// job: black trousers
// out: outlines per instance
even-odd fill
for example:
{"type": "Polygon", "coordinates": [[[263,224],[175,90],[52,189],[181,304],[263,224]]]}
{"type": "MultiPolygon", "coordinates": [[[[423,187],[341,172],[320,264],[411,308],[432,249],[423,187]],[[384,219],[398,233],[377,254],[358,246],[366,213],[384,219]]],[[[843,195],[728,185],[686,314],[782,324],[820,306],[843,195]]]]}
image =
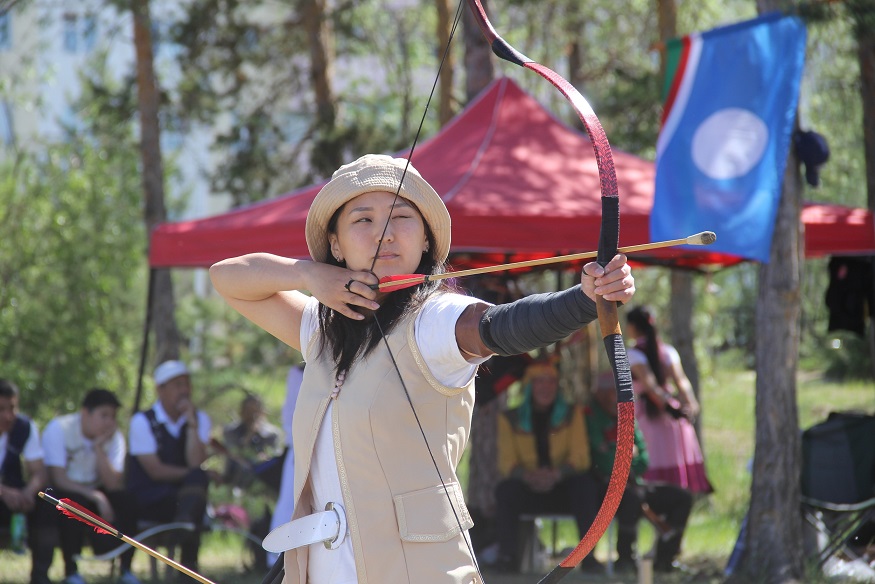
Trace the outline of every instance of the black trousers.
{"type": "MultiPolygon", "coordinates": [[[[33,510],[26,514],[27,538],[27,544],[31,552],[32,565],[31,570],[30,584],[51,584],[48,575],[57,538],[56,523],[56,517],[59,513],[52,506],[36,496],[33,510]]],[[[1,499],[0,502],[0,524],[9,527],[13,513],[1,499]]]]}
{"type": "MultiPolygon", "coordinates": [[[[66,577],[79,571],[74,557],[81,553],[84,537],[89,536],[95,554],[105,553],[122,544],[120,540],[111,535],[95,533],[91,527],[84,523],[70,519],[58,512],[58,527],[66,577]]],[[[108,523],[127,536],[135,536],[138,517],[138,508],[135,497],[127,491],[107,491],[100,489],[106,496],[114,513],[114,519],[108,523]]],[[[98,514],[98,507],[94,500],[80,494],[56,490],[54,496],[59,499],[68,498],[98,514]]],[[[132,547],[121,555],[121,570],[130,570],[135,549],[132,547]]]]}
{"type": "MultiPolygon", "coordinates": [[[[665,484],[649,484],[639,485],[629,484],[626,489],[615,517],[618,522],[617,552],[619,561],[632,561],[637,537],[637,524],[643,514],[642,503],[646,505],[661,518],[668,529],[667,533],[660,534],[658,529],[654,565],[654,569],[668,569],[680,551],[682,538],[693,503],[693,496],[689,491],[675,485],[665,484]]],[[[603,493],[607,486],[603,485],[603,493]]]]}
{"type": "Polygon", "coordinates": [[[581,536],[586,533],[596,516],[601,499],[599,497],[599,481],[588,472],[572,474],[564,478],[550,491],[543,493],[532,491],[522,479],[514,478],[505,479],[496,486],[496,529],[498,536],[500,561],[516,563],[520,556],[519,527],[519,517],[524,514],[570,514],[574,516],[581,536]]]}
{"type": "Polygon", "coordinates": [[[192,532],[183,534],[178,537],[178,542],[180,549],[180,563],[194,571],[198,571],[198,558],[201,535],[204,525],[207,501],[207,492],[209,481],[207,474],[202,469],[191,469],[175,492],[157,501],[141,506],[142,518],[162,523],[178,521],[192,523],[197,528],[192,532]]]}

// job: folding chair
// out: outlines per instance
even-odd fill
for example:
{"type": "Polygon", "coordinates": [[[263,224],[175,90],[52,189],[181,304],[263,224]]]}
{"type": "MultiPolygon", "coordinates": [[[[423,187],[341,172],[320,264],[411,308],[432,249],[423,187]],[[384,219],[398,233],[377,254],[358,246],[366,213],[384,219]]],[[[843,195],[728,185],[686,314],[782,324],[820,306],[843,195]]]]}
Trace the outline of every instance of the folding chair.
{"type": "Polygon", "coordinates": [[[816,554],[819,569],[834,555],[843,554],[852,560],[860,558],[871,541],[863,541],[864,528],[875,522],[875,416],[851,412],[832,412],[826,420],[804,431],[802,435],[802,510],[804,519],[813,530],[817,544],[816,554]]]}

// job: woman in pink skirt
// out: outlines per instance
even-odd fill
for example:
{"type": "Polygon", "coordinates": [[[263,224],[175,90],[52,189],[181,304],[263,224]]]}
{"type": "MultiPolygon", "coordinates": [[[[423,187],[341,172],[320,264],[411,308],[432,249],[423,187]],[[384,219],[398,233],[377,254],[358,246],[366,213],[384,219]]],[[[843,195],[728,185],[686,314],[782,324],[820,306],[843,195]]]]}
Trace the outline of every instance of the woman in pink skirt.
{"type": "Polygon", "coordinates": [[[636,419],[644,436],[650,460],[648,468],[643,477],[647,481],[675,484],[696,493],[711,493],[713,489],[706,475],[703,457],[695,429],[691,423],[699,413],[699,407],[690,382],[683,370],[678,353],[674,347],[661,341],[648,307],[635,307],[627,313],[627,335],[635,341],[628,353],[636,396],[636,419]]]}

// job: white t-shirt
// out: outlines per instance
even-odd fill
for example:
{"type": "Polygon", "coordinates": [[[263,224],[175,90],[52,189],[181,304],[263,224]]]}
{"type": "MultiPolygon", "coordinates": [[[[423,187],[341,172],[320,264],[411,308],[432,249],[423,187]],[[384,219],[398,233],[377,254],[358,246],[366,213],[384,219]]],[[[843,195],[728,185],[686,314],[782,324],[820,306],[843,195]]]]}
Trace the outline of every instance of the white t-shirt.
{"type": "MultiPolygon", "coordinates": [[[[145,413],[137,412],[131,419],[129,434],[130,454],[136,456],[157,453],[158,447],[157,442],[145,413]]],[[[160,402],[156,402],[152,408],[155,412],[156,421],[164,425],[173,438],[178,438],[186,419],[181,415],[174,423],[170,419],[160,402]]],[[[198,436],[201,442],[205,444],[209,443],[211,428],[211,420],[205,412],[198,410],[198,436]]]]}
{"type": "MultiPolygon", "coordinates": [[[[55,418],[49,422],[43,432],[42,439],[45,465],[65,469],[69,478],[76,482],[96,486],[98,482],[97,462],[93,441],[83,436],[81,428],[81,412],[55,418]]],[[[111,466],[116,472],[123,472],[126,450],[124,436],[118,429],[104,448],[111,466]]]]}
{"type": "MultiPolygon", "coordinates": [[[[478,365],[488,358],[484,358],[469,362],[462,356],[455,341],[455,325],[462,312],[470,305],[481,301],[476,298],[455,294],[440,294],[427,301],[417,318],[415,326],[415,339],[422,357],[437,380],[450,387],[459,387],[467,383],[475,373],[478,365]]],[[[316,510],[323,510],[327,502],[343,502],[342,493],[334,451],[334,442],[331,422],[334,404],[331,400],[318,433],[310,468],[310,478],[314,500],[313,505],[316,510]]],[[[308,581],[323,584],[357,584],[357,577],[351,538],[347,538],[337,550],[329,550],[320,543],[309,547],[308,581]]],[[[318,327],[318,301],[311,299],[303,313],[300,333],[302,354],[306,355],[309,344],[318,327]]]]}
{"type": "MultiPolygon", "coordinates": [[[[31,462],[43,459],[44,455],[41,444],[39,431],[35,423],[31,419],[30,424],[30,433],[22,451],[22,456],[25,461],[31,462]]],[[[2,467],[6,455],[9,433],[5,433],[0,436],[0,467],[2,467]]]]}

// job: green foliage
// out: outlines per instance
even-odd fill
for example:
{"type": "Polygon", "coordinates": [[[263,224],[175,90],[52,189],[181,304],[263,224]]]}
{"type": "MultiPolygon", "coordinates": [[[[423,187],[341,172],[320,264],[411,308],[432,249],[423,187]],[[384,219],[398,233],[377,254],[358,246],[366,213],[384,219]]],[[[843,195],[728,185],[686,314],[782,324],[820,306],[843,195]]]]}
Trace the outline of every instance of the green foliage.
{"type": "MultiPolygon", "coordinates": [[[[600,1],[583,3],[565,0],[517,0],[500,6],[491,5],[493,22],[511,44],[534,60],[551,68],[570,80],[592,105],[614,146],[638,154],[652,156],[658,128],[660,103],[658,63],[650,46],[656,41],[653,9],[648,2],[638,1],[623,3],[600,1]],[[573,49],[583,57],[578,69],[572,70],[568,55],[573,49]]],[[[563,97],[539,77],[503,61],[496,61],[497,72],[511,77],[553,111],[563,116],[568,123],[582,128],[563,97]]]]}
{"type": "Polygon", "coordinates": [[[748,0],[728,0],[720,2],[712,1],[689,3],[678,2],[677,27],[680,36],[696,32],[703,32],[710,29],[757,17],[756,3],[748,0]]]}
{"type": "Polygon", "coordinates": [[[21,154],[0,172],[0,223],[4,234],[0,254],[0,353],[4,367],[3,375],[16,381],[22,389],[22,408],[32,415],[76,409],[83,393],[92,386],[103,386],[128,396],[131,383],[130,356],[135,354],[142,321],[143,229],[139,210],[136,160],[127,151],[96,145],[69,143],[48,148],[42,157],[21,154]]]}
{"type": "MultiPolygon", "coordinates": [[[[210,122],[218,118],[224,120],[212,145],[220,162],[211,178],[213,191],[230,194],[235,205],[272,197],[330,174],[342,162],[367,151],[393,151],[410,145],[428,94],[414,84],[414,71],[429,70],[428,77],[436,66],[432,48],[425,42],[433,25],[433,10],[414,9],[388,10],[384,2],[347,3],[331,10],[326,16],[334,32],[326,41],[337,53],[336,73],[328,77],[335,90],[334,116],[317,110],[309,73],[311,34],[303,25],[302,4],[285,7],[266,1],[243,3],[232,0],[203,0],[187,5],[185,17],[171,29],[171,40],[181,50],[177,64],[184,77],[178,87],[168,95],[174,118],[210,122]],[[353,66],[341,61],[350,57],[358,60],[353,66]]],[[[431,121],[426,131],[434,130],[435,122],[431,121]]]]}
{"type": "Polygon", "coordinates": [[[722,353],[734,355],[745,367],[754,368],[756,324],[756,315],[759,264],[748,263],[722,270],[711,276],[702,285],[701,299],[703,304],[697,312],[696,320],[697,332],[701,332],[704,345],[707,349],[712,369],[716,367],[718,356],[722,353]]]}
{"type": "Polygon", "coordinates": [[[847,0],[843,2],[818,2],[804,3],[800,8],[800,15],[811,23],[834,22],[843,20],[852,26],[853,37],[861,40],[871,36],[875,26],[875,0],[847,0]]]}
{"type": "Polygon", "coordinates": [[[0,219],[4,243],[0,248],[0,360],[3,364],[2,376],[14,380],[22,390],[22,410],[42,420],[78,408],[83,393],[97,385],[116,391],[126,403],[134,394],[136,366],[145,309],[145,235],[140,198],[141,188],[137,150],[129,122],[133,109],[130,92],[104,81],[103,56],[98,55],[84,83],[81,101],[75,104],[79,122],[67,129],[66,141],[49,145],[31,144],[27,151],[5,152],[0,165],[0,219]]]}
{"type": "MultiPolygon", "coordinates": [[[[286,370],[290,365],[301,361],[300,354],[253,324],[231,308],[217,295],[198,296],[183,286],[178,286],[181,292],[177,310],[177,317],[180,330],[189,347],[187,358],[202,363],[207,370],[215,374],[225,371],[245,372],[245,377],[273,374],[278,370],[286,370]]],[[[231,374],[230,378],[220,376],[210,382],[214,385],[233,384],[247,385],[231,374]]],[[[205,277],[205,272],[199,271],[194,278],[205,277]]],[[[176,277],[177,285],[186,278],[176,277]]]]}
{"type": "MultiPolygon", "coordinates": [[[[862,126],[863,108],[860,98],[860,68],[855,37],[855,19],[848,14],[853,5],[862,5],[868,2],[846,3],[810,3],[805,5],[808,11],[818,7],[828,13],[825,18],[811,18],[805,11],[802,15],[808,19],[808,50],[799,111],[799,124],[804,129],[812,129],[824,135],[829,144],[831,156],[820,172],[821,184],[818,188],[805,187],[804,197],[809,200],[855,206],[866,206],[865,152],[862,126]]],[[[828,284],[827,259],[808,259],[804,265],[801,295],[802,305],[800,358],[802,366],[808,369],[822,367],[828,362],[829,375],[872,376],[872,359],[861,343],[851,338],[838,350],[832,348],[833,335],[827,332],[829,314],[825,305],[825,294],[828,284]]]]}
{"type": "Polygon", "coordinates": [[[810,21],[806,68],[803,83],[800,106],[800,126],[806,129],[813,129],[824,135],[830,145],[831,157],[821,170],[821,186],[806,193],[806,198],[854,206],[866,205],[865,178],[865,153],[863,145],[862,108],[859,89],[860,77],[856,43],[853,38],[851,21],[844,18],[834,18],[827,21],[810,21]]]}
{"type": "Polygon", "coordinates": [[[871,382],[873,375],[872,357],[867,339],[850,332],[840,331],[831,334],[824,343],[819,358],[820,365],[825,367],[824,375],[831,380],[867,380],[871,382]]]}

